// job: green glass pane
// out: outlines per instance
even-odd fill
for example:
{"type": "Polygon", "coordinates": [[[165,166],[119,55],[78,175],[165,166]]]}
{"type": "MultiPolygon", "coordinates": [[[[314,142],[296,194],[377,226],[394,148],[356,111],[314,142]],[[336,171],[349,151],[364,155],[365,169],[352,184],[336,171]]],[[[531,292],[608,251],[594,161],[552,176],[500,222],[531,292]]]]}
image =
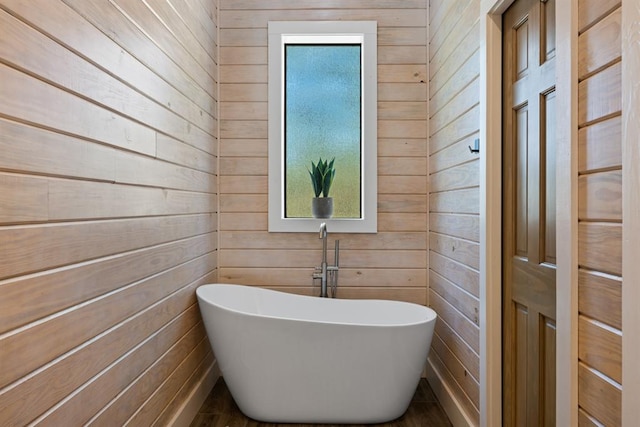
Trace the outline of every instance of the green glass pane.
{"type": "Polygon", "coordinates": [[[311,199],[315,196],[309,172],[312,161],[317,164],[319,157],[326,161],[335,158],[336,175],[328,195],[334,199],[334,218],[361,218],[361,45],[310,45],[288,44],[285,49],[285,216],[289,218],[311,218],[311,199]]]}

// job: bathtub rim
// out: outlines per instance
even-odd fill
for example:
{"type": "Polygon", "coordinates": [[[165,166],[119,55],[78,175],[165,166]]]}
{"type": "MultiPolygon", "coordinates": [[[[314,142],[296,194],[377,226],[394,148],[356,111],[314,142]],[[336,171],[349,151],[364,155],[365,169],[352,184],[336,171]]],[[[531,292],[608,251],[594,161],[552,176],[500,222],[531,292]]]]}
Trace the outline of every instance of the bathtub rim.
{"type": "Polygon", "coordinates": [[[208,283],[199,286],[196,290],[198,300],[230,313],[257,318],[313,324],[318,324],[340,326],[381,328],[398,328],[422,325],[436,321],[438,316],[434,309],[425,305],[403,301],[396,300],[374,299],[355,299],[323,298],[286,292],[262,287],[255,285],[247,285],[227,283],[208,283]],[[279,316],[261,313],[254,313],[247,311],[228,307],[215,302],[201,294],[206,291],[200,288],[223,287],[228,288],[241,287],[247,289],[251,289],[252,292],[260,292],[286,295],[286,297],[291,297],[309,300],[314,300],[319,299],[327,301],[340,301],[340,304],[356,304],[370,302],[400,306],[408,306],[422,311],[427,315],[420,321],[397,323],[372,323],[354,322],[308,319],[293,317],[279,316]]]}

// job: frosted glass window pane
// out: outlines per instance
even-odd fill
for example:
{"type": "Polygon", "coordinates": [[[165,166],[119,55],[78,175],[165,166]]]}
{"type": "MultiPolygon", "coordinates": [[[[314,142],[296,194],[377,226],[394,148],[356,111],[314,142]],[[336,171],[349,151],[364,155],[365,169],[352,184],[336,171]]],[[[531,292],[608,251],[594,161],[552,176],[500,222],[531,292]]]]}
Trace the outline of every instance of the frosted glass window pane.
{"type": "Polygon", "coordinates": [[[314,196],[312,184],[308,173],[312,160],[315,164],[320,157],[324,160],[335,159],[336,175],[329,194],[334,200],[334,218],[361,218],[361,170],[362,118],[361,45],[341,45],[285,44],[285,138],[285,218],[311,218],[311,200],[314,196]]]}

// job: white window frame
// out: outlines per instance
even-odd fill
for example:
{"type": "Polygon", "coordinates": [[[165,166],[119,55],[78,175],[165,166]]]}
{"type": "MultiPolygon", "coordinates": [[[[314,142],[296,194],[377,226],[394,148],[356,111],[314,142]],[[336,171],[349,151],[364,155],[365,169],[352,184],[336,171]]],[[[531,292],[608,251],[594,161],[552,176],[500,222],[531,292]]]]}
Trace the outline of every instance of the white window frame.
{"type": "Polygon", "coordinates": [[[327,224],[327,228],[333,232],[354,233],[377,233],[377,21],[272,21],[268,24],[269,84],[268,98],[269,122],[269,232],[315,232],[323,221],[327,224]],[[320,44],[351,43],[358,40],[362,47],[362,115],[361,208],[361,218],[330,218],[326,219],[306,218],[285,218],[284,171],[284,45],[291,42],[320,44]]]}

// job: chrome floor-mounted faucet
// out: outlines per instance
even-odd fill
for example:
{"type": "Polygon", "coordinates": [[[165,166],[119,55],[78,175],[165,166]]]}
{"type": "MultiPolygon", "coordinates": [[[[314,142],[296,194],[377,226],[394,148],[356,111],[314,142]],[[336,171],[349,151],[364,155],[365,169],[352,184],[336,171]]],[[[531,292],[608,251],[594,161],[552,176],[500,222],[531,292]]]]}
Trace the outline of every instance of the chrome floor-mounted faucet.
{"type": "Polygon", "coordinates": [[[328,287],[331,286],[331,297],[335,298],[337,293],[339,261],[339,240],[335,240],[335,246],[334,255],[335,265],[331,266],[327,265],[327,232],[326,223],[322,222],[320,226],[319,233],[319,239],[322,239],[323,244],[322,249],[322,261],[320,267],[315,267],[315,271],[313,274],[313,280],[319,279],[321,282],[321,286],[320,297],[328,297],[328,287]]]}

